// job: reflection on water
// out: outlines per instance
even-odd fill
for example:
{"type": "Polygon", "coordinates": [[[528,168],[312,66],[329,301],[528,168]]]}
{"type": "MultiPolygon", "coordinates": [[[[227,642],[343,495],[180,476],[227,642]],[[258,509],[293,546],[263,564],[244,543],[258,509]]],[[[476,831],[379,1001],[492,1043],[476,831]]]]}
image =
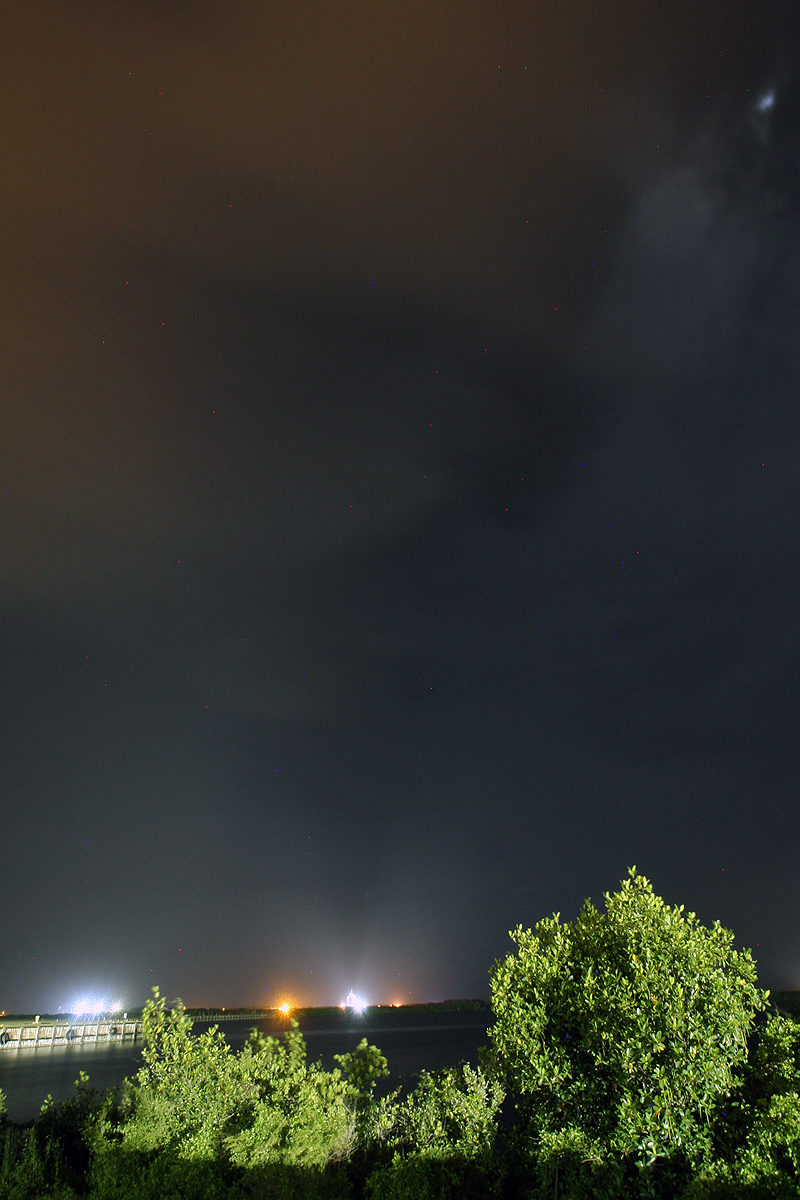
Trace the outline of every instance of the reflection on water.
{"type": "Polygon", "coordinates": [[[49,1093],[56,1099],[65,1099],[74,1093],[74,1083],[80,1071],[88,1073],[91,1086],[104,1090],[119,1086],[125,1076],[135,1073],[141,1065],[141,1039],[122,1043],[105,1042],[76,1046],[57,1046],[33,1049],[5,1049],[0,1052],[0,1088],[5,1093],[8,1115],[14,1121],[26,1121],[38,1115],[44,1098],[49,1093]]]}

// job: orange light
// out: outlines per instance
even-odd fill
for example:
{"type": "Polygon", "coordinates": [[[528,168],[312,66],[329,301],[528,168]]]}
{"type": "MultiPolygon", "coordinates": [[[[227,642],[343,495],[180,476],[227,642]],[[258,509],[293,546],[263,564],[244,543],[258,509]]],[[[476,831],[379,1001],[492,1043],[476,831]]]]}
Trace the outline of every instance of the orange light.
{"type": "Polygon", "coordinates": [[[291,1010],[291,1005],[287,1002],[285,1002],[279,1006],[279,1011],[285,1015],[288,1015],[291,1010]]]}

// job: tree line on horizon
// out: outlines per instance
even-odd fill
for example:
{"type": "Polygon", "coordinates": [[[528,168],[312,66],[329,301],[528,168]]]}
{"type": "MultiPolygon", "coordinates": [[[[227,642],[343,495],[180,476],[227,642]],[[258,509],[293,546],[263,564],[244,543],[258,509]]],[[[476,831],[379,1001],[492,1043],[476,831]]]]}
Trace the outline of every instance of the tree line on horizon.
{"type": "Polygon", "coordinates": [[[752,954],[734,949],[732,932],[665,903],[634,869],[600,911],[587,900],[574,922],[555,916],[510,933],[515,947],[490,970],[493,1022],[477,1068],[468,1064],[421,1074],[412,1091],[381,1093],[380,1081],[389,1075],[385,1057],[365,1038],[330,1071],[309,1060],[296,1021],[278,1038],[254,1031],[244,1049],[235,1054],[216,1027],[196,1036],[181,1006],[169,1010],[156,988],[144,1011],[143,1066],[116,1094],[99,1094],[81,1072],[73,1098],[57,1103],[46,1097],[39,1119],[22,1127],[4,1118],[0,1127],[0,1200],[200,1200],[523,1200],[620,1200],[623,1196],[661,1200],[785,1200],[800,1196],[800,1022],[770,1006],[769,993],[759,988],[752,954]]]}

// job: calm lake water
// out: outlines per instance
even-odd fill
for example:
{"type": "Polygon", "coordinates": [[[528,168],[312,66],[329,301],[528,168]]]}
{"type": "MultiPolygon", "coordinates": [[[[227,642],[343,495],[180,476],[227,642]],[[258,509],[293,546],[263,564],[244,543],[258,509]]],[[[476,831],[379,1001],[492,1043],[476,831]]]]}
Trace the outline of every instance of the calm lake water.
{"type": "MultiPolygon", "coordinates": [[[[387,1058],[393,1084],[413,1085],[413,1076],[422,1070],[431,1070],[465,1061],[477,1064],[478,1048],[486,1043],[490,1012],[405,1013],[387,1008],[372,1010],[360,1017],[346,1013],[308,1013],[300,1017],[301,1030],[306,1039],[309,1060],[321,1059],[326,1069],[335,1066],[333,1055],[354,1050],[363,1036],[378,1046],[387,1058]]],[[[101,1090],[114,1088],[141,1067],[141,1041],[80,1046],[57,1046],[46,1049],[0,1050],[0,1088],[5,1093],[9,1118],[22,1122],[36,1117],[48,1092],[57,1100],[72,1096],[79,1070],[88,1073],[91,1085],[101,1090]]],[[[235,1051],[243,1046],[253,1026],[273,1035],[285,1027],[287,1023],[268,1018],[261,1021],[222,1021],[219,1026],[229,1044],[235,1051]]],[[[209,1028],[209,1023],[196,1022],[194,1029],[198,1034],[209,1028]]]]}

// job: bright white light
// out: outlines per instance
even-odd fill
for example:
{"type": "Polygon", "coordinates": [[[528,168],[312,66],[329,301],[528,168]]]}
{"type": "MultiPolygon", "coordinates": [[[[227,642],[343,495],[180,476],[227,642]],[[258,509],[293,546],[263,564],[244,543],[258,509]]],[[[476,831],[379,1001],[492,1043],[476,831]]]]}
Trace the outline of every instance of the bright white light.
{"type": "Polygon", "coordinates": [[[74,1016],[87,1016],[98,1015],[105,1011],[106,1007],[105,1000],[95,1001],[84,998],[75,1002],[71,1008],[71,1011],[74,1016]]]}
{"type": "Polygon", "coordinates": [[[351,1009],[355,1012],[360,1014],[366,1009],[368,1005],[366,1000],[356,995],[351,989],[344,1003],[344,1006],[351,1009]]]}

